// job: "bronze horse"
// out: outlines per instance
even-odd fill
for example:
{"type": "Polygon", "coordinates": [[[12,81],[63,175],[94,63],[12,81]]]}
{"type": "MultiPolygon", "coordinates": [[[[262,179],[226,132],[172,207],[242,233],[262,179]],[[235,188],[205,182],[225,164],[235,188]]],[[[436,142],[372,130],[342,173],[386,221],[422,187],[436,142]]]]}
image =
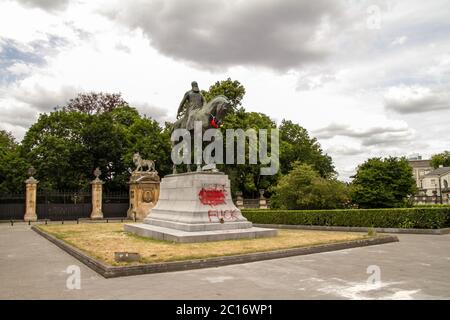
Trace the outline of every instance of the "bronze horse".
{"type": "MultiPolygon", "coordinates": [[[[194,126],[195,122],[202,122],[202,135],[207,130],[211,128],[218,128],[222,124],[225,117],[232,109],[231,103],[224,95],[218,95],[200,109],[190,110],[185,116],[174,123],[172,128],[172,132],[177,129],[185,129],[189,131],[191,135],[191,146],[192,146],[194,135],[194,126]]],[[[173,168],[173,173],[176,174],[176,166],[174,163],[173,168]]],[[[197,164],[197,171],[201,171],[201,165],[197,164]]],[[[188,163],[187,167],[187,171],[190,172],[190,166],[188,163]]],[[[173,140],[172,142],[173,146],[175,143],[173,140]]]]}

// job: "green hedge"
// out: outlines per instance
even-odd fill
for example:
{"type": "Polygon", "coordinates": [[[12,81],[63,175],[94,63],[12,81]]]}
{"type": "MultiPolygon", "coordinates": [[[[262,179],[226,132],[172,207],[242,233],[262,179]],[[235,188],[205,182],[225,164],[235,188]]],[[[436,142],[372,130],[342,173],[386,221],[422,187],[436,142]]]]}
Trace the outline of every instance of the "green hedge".
{"type": "Polygon", "coordinates": [[[434,229],[450,227],[450,208],[442,207],[438,208],[404,208],[382,209],[357,209],[323,210],[250,210],[242,210],[243,215],[251,222],[261,224],[307,225],[330,226],[367,227],[394,228],[403,228],[434,229]]]}

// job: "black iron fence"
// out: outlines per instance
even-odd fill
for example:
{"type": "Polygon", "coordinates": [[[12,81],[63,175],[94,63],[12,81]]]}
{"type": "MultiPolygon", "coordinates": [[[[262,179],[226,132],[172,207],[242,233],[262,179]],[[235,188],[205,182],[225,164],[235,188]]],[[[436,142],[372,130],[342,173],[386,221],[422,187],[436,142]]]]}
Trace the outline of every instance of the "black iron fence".
{"type": "Polygon", "coordinates": [[[0,195],[0,220],[18,220],[23,219],[25,212],[25,194],[22,193],[18,194],[10,194],[0,195]]]}
{"type": "Polygon", "coordinates": [[[53,203],[62,204],[78,204],[91,203],[92,199],[91,192],[85,191],[76,191],[64,190],[62,191],[38,191],[36,199],[37,204],[49,204],[53,203]]]}
{"type": "Polygon", "coordinates": [[[60,221],[75,220],[83,218],[89,218],[92,210],[92,204],[80,203],[65,204],[57,203],[42,203],[37,205],[36,212],[39,219],[46,219],[60,221]]]}
{"type": "Polygon", "coordinates": [[[102,210],[105,218],[121,218],[127,216],[127,211],[129,207],[129,192],[104,192],[102,196],[103,203],[102,206],[102,210]]]}
{"type": "MultiPolygon", "coordinates": [[[[36,212],[38,219],[44,219],[61,221],[82,219],[83,218],[89,218],[92,211],[92,196],[90,191],[38,191],[36,198],[36,212]]],[[[129,205],[129,192],[104,192],[102,196],[102,210],[105,218],[126,218],[129,205]]],[[[25,212],[25,194],[18,194],[0,195],[0,220],[23,220],[25,212]]],[[[260,204],[260,199],[244,199],[244,208],[259,208],[260,204]]],[[[269,207],[270,201],[266,200],[269,207]]]]}
{"type": "Polygon", "coordinates": [[[36,212],[38,219],[61,220],[76,220],[80,218],[89,218],[92,208],[92,200],[90,192],[82,191],[38,191],[36,199],[37,204],[36,207],[36,212]]]}
{"type": "MultiPolygon", "coordinates": [[[[92,211],[92,197],[91,192],[85,191],[38,191],[36,197],[36,212],[38,219],[44,219],[61,221],[82,219],[83,218],[89,218],[92,211]]],[[[102,210],[104,214],[104,218],[126,218],[127,212],[129,205],[129,196],[128,192],[104,192],[102,196],[102,210]]],[[[25,194],[11,194],[7,195],[0,195],[0,220],[23,220],[26,208],[25,203],[25,194]]]]}

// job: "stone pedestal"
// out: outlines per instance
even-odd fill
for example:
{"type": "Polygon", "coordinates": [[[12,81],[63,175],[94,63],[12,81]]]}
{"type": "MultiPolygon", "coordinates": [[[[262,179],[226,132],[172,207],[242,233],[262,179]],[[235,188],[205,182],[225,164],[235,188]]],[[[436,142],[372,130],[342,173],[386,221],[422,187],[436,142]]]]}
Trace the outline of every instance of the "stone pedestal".
{"type": "Polygon", "coordinates": [[[37,221],[36,206],[36,200],[37,188],[38,180],[37,180],[32,177],[31,177],[25,181],[26,185],[26,208],[24,217],[24,221],[37,221]]]}
{"type": "Polygon", "coordinates": [[[170,175],[162,179],[160,195],[158,203],[152,210],[151,214],[147,216],[142,224],[125,224],[125,231],[131,232],[141,236],[145,236],[157,239],[179,242],[195,242],[214,241],[231,239],[263,237],[276,235],[277,231],[273,229],[254,228],[232,201],[228,176],[222,173],[212,172],[194,172],[170,175]]]}
{"type": "Polygon", "coordinates": [[[130,178],[129,187],[130,205],[126,216],[130,219],[142,220],[148,216],[158,201],[160,190],[160,178],[157,172],[133,172],[130,178]]]}
{"type": "Polygon", "coordinates": [[[92,210],[90,218],[93,219],[103,219],[102,204],[102,187],[104,182],[102,181],[97,177],[96,179],[91,182],[92,188],[92,210]]]}

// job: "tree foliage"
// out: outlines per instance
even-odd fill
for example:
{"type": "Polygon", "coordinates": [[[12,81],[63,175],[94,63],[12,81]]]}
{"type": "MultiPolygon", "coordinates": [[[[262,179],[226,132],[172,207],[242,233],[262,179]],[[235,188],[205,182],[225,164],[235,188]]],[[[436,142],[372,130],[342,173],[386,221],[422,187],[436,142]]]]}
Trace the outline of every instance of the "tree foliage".
{"type": "Polygon", "coordinates": [[[11,133],[4,130],[0,130],[0,150],[4,152],[8,150],[11,150],[17,146],[15,139],[11,133]]]}
{"type": "Polygon", "coordinates": [[[89,93],[80,93],[76,98],[70,99],[68,103],[64,108],[65,110],[70,111],[77,111],[82,113],[91,114],[99,114],[101,113],[110,112],[119,107],[127,107],[130,105],[122,98],[120,93],[115,93],[91,92],[89,93]]]}
{"type": "Polygon", "coordinates": [[[291,210],[310,209],[331,209],[342,208],[349,204],[350,199],[347,186],[343,183],[334,179],[325,179],[310,165],[296,161],[293,165],[292,171],[280,178],[277,185],[273,189],[273,194],[271,199],[273,208],[287,209],[291,210]]]}
{"type": "Polygon", "coordinates": [[[24,181],[26,178],[27,167],[28,165],[24,159],[20,155],[20,147],[16,142],[11,133],[0,129],[0,193],[6,194],[9,193],[20,193],[24,191],[24,181]]]}
{"type": "MultiPolygon", "coordinates": [[[[255,197],[259,195],[259,190],[263,189],[267,190],[272,184],[276,182],[278,175],[272,176],[264,176],[260,175],[261,164],[249,164],[249,139],[246,139],[246,145],[245,164],[237,164],[236,140],[234,144],[235,152],[235,164],[228,164],[225,166],[220,166],[222,170],[229,175],[232,187],[232,192],[241,191],[248,197],[255,197]]],[[[222,128],[222,133],[226,142],[226,129],[241,129],[245,131],[252,129],[256,130],[257,136],[259,136],[259,129],[268,129],[268,150],[271,151],[270,130],[276,128],[276,123],[265,114],[253,112],[246,112],[242,107],[234,113],[229,114],[225,119],[222,128]]],[[[258,153],[258,144],[255,147],[258,153]]]]}
{"type": "MultiPolygon", "coordinates": [[[[229,165],[221,167],[230,177],[233,192],[238,191],[243,191],[245,197],[258,197],[260,189],[268,190],[270,186],[274,185],[282,174],[287,174],[292,168],[292,164],[296,161],[312,165],[314,169],[318,171],[322,177],[332,177],[335,173],[331,157],[323,153],[320,145],[315,138],[310,138],[306,129],[291,121],[283,120],[279,128],[280,132],[280,171],[277,175],[271,176],[260,176],[261,165],[248,165],[248,147],[246,154],[246,165],[229,165]]],[[[262,113],[252,112],[248,112],[242,107],[241,102],[245,94],[245,88],[238,81],[234,81],[229,78],[226,80],[217,82],[208,89],[210,90],[202,92],[208,101],[218,95],[224,95],[230,99],[235,110],[226,117],[222,129],[225,137],[225,129],[241,129],[245,131],[249,129],[255,129],[258,133],[260,129],[267,129],[269,138],[268,147],[271,151],[270,130],[278,127],[276,123],[266,115],[262,113]]]]}
{"type": "Polygon", "coordinates": [[[324,178],[329,178],[336,174],[335,172],[331,157],[326,154],[323,154],[321,147],[316,138],[310,138],[307,130],[299,125],[287,120],[283,120],[279,128],[280,132],[280,153],[281,173],[286,174],[293,169],[293,165],[298,161],[310,165],[324,178]]]}
{"type": "Polygon", "coordinates": [[[444,151],[444,152],[437,154],[433,155],[431,159],[431,164],[434,168],[438,168],[439,166],[450,167],[450,151],[444,151]]]}
{"type": "Polygon", "coordinates": [[[353,202],[363,208],[378,208],[401,207],[406,206],[408,197],[416,192],[416,184],[413,175],[412,169],[407,160],[404,158],[389,157],[384,159],[378,158],[373,158],[369,159],[358,167],[357,172],[351,186],[351,195],[353,202]]]}
{"type": "Polygon", "coordinates": [[[157,160],[157,168],[163,174],[167,173],[170,151],[169,139],[162,135],[163,130],[156,121],[143,117],[134,108],[126,107],[116,107],[113,111],[95,114],[90,114],[74,111],[62,110],[40,115],[39,119],[27,132],[22,143],[22,151],[23,157],[29,160],[37,170],[37,177],[40,181],[40,188],[52,190],[61,189],[87,189],[93,177],[92,172],[98,165],[103,173],[101,177],[105,182],[105,188],[111,190],[126,190],[129,174],[128,169],[133,168],[132,157],[135,152],[140,152],[143,157],[157,160]]]}
{"type": "Polygon", "coordinates": [[[202,91],[202,93],[205,98],[207,102],[219,95],[223,95],[227,97],[231,102],[231,104],[235,109],[241,106],[241,102],[246,92],[244,87],[239,81],[235,80],[234,81],[229,78],[222,81],[218,81],[214,84],[210,86],[208,91],[202,91]]]}
{"type": "MultiPolygon", "coordinates": [[[[143,158],[155,160],[157,169],[162,177],[171,171],[171,163],[170,122],[161,127],[155,120],[141,115],[122,98],[120,94],[98,93],[92,92],[80,94],[59,110],[46,114],[41,114],[37,122],[31,126],[20,145],[16,144],[10,135],[3,132],[0,136],[1,158],[0,185],[8,185],[13,189],[22,188],[28,166],[33,165],[37,170],[36,178],[40,180],[40,188],[52,190],[61,189],[87,189],[93,177],[92,172],[98,165],[102,172],[101,178],[106,182],[105,189],[114,190],[126,190],[129,173],[129,168],[133,168],[132,157],[135,152],[139,152],[143,158]]],[[[293,168],[292,164],[296,161],[311,165],[323,177],[331,177],[335,173],[330,156],[323,153],[317,140],[309,137],[308,132],[298,124],[283,120],[280,126],[280,172],[273,176],[260,176],[261,165],[248,165],[248,145],[246,151],[246,164],[218,166],[230,176],[232,184],[232,192],[243,191],[246,197],[258,197],[260,189],[269,190],[271,186],[275,185],[282,174],[287,174],[293,168]]],[[[225,129],[255,129],[257,133],[261,129],[268,129],[269,154],[271,149],[270,131],[278,125],[264,113],[248,112],[241,105],[246,91],[240,81],[229,79],[217,82],[210,86],[208,91],[202,91],[207,101],[218,95],[224,95],[231,100],[234,110],[226,117],[222,129],[225,137],[225,129]]]]}

